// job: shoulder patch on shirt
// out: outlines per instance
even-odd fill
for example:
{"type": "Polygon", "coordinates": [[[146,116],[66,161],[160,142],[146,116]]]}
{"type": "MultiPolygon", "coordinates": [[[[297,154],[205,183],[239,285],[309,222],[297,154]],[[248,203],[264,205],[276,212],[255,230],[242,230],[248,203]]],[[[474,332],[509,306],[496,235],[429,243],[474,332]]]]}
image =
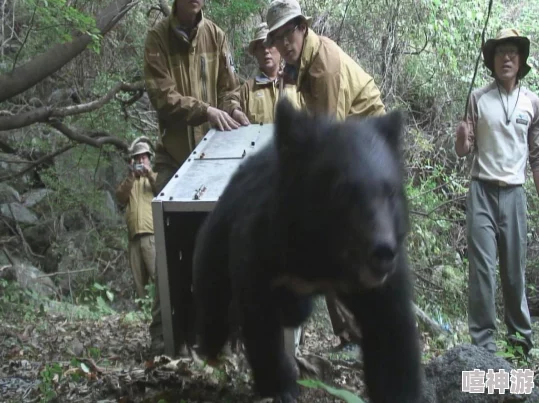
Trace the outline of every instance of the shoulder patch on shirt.
{"type": "Polygon", "coordinates": [[[519,113],[516,118],[516,123],[519,124],[526,125],[526,127],[529,123],[528,117],[525,115],[527,114],[519,113]]]}

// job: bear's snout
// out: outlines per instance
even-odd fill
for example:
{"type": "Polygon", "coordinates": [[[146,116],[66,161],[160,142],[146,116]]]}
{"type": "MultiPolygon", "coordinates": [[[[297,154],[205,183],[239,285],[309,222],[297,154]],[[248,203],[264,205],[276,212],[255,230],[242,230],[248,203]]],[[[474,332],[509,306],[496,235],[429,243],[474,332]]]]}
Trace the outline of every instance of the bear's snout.
{"type": "Polygon", "coordinates": [[[385,240],[374,245],[370,255],[370,268],[374,277],[383,277],[391,273],[395,265],[397,250],[396,242],[392,240],[385,240]]]}

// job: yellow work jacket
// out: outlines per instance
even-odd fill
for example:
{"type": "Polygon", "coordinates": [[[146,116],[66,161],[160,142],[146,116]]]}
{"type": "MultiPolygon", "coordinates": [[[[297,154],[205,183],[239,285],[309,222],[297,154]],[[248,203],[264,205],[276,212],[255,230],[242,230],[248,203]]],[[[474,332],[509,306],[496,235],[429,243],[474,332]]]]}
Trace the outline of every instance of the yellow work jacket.
{"type": "Polygon", "coordinates": [[[230,113],[239,106],[231,100],[225,105],[225,96],[228,91],[238,91],[240,84],[235,72],[225,33],[213,22],[205,18],[200,11],[198,23],[189,36],[182,29],[173,13],[161,21],[147,33],[144,52],[144,71],[146,88],[151,102],[157,113],[159,126],[159,137],[156,147],[155,163],[162,163],[177,167],[181,165],[210,128],[207,119],[207,110],[209,106],[217,107],[230,113]]]}
{"type": "MultiPolygon", "coordinates": [[[[239,102],[243,111],[246,115],[252,124],[269,123],[274,123],[275,108],[280,94],[279,79],[271,80],[262,72],[257,76],[246,81],[240,88],[240,98],[239,102]]],[[[301,108],[303,104],[301,99],[301,95],[294,85],[286,84],[283,88],[283,96],[288,98],[297,109],[301,108]]]]}
{"type": "Polygon", "coordinates": [[[116,188],[116,197],[120,205],[126,206],[125,214],[128,231],[129,239],[133,239],[137,234],[148,233],[154,234],[152,210],[151,204],[154,197],[154,192],[156,173],[152,171],[151,175],[151,180],[147,177],[133,177],[129,176],[116,188]]]}
{"type": "Polygon", "coordinates": [[[294,78],[298,89],[301,93],[307,109],[314,114],[327,114],[339,120],[343,120],[352,115],[367,116],[374,116],[384,114],[385,108],[381,99],[381,94],[372,77],[368,74],[332,40],[326,37],[319,36],[309,28],[304,41],[299,70],[288,65],[285,71],[294,78]]]}

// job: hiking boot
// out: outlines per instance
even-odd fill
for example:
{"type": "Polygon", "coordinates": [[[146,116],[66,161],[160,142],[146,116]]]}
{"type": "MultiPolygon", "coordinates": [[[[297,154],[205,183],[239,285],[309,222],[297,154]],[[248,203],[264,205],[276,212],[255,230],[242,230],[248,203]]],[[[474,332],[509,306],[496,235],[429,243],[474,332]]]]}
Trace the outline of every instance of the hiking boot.
{"type": "Polygon", "coordinates": [[[487,343],[483,348],[487,350],[489,352],[493,354],[496,354],[497,351],[497,347],[495,343],[487,343]]]}

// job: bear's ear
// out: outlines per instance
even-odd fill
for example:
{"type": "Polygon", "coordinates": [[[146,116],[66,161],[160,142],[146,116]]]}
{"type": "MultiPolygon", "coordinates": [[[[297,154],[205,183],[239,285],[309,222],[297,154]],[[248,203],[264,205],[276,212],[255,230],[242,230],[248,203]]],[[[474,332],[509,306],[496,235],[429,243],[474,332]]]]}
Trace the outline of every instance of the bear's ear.
{"type": "Polygon", "coordinates": [[[293,105],[286,97],[277,102],[275,117],[275,123],[274,134],[277,148],[280,153],[289,150],[295,150],[304,140],[305,133],[306,113],[296,109],[293,105]]]}
{"type": "Polygon", "coordinates": [[[376,127],[385,138],[395,153],[400,153],[401,149],[401,145],[404,128],[404,114],[399,110],[394,110],[382,116],[376,118],[376,127]]]}

